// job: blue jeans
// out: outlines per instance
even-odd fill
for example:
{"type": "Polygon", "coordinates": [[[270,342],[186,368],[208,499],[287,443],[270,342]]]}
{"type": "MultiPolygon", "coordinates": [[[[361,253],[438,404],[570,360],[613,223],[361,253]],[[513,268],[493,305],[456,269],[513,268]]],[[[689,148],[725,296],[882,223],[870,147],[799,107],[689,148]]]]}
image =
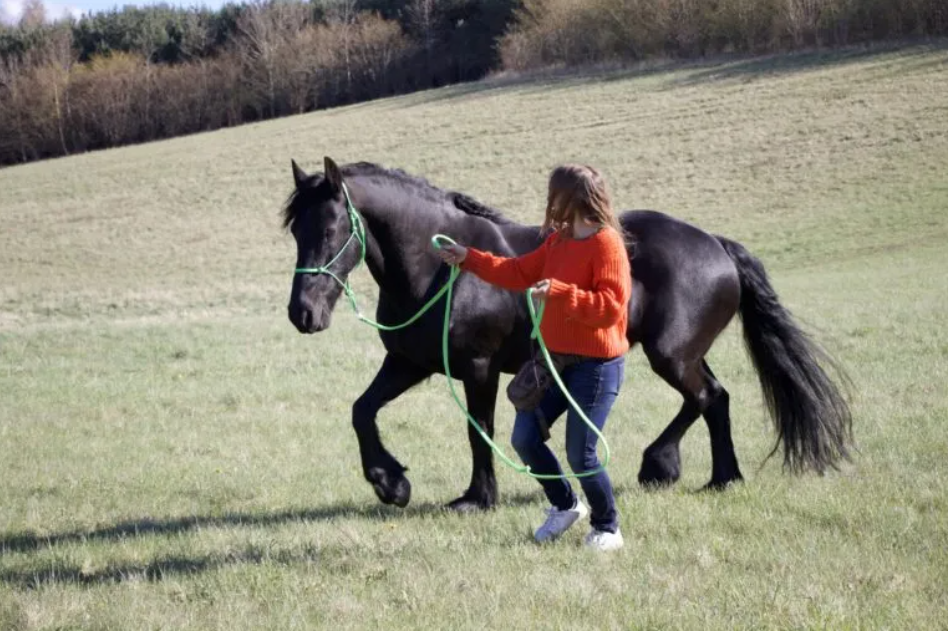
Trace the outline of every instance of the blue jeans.
{"type": "MultiPolygon", "coordinates": [[[[523,462],[538,474],[563,474],[556,456],[543,440],[536,417],[541,414],[549,427],[567,410],[566,441],[567,460],[573,473],[580,473],[600,467],[596,451],[598,438],[569,404],[556,383],[549,387],[537,408],[532,411],[517,411],[511,442],[523,462]]],[[[624,356],[608,360],[586,359],[565,368],[562,374],[563,381],[571,395],[598,429],[602,431],[608,414],[617,396],[624,377],[624,356]]],[[[591,507],[591,525],[598,530],[616,532],[618,528],[618,516],[611,482],[607,473],[601,470],[598,474],[578,479],[591,507]]],[[[569,482],[565,479],[539,480],[551,504],[562,511],[575,505],[576,497],[569,482]]]]}

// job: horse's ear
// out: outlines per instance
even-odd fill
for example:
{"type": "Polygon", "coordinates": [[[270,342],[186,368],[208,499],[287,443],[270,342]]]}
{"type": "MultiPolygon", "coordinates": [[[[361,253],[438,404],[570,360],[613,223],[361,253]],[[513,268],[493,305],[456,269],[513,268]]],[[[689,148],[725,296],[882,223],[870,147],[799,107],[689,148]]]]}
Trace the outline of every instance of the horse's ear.
{"type": "Polygon", "coordinates": [[[343,179],[341,171],[338,166],[330,157],[326,156],[324,159],[325,167],[325,176],[327,181],[335,193],[341,193],[343,184],[343,179]]]}
{"type": "Polygon", "coordinates": [[[292,170],[295,183],[297,189],[301,188],[306,181],[309,177],[297,164],[295,160],[291,160],[292,166],[292,170]]]}

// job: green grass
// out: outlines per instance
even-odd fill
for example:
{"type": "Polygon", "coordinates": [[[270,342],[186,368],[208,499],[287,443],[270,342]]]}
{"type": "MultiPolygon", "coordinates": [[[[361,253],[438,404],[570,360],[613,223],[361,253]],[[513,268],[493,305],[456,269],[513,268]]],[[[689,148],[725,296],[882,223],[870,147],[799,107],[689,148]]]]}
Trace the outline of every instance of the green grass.
{"type": "MultiPolygon", "coordinates": [[[[0,629],[601,628],[944,628],[948,617],[948,246],[948,47],[942,43],[896,51],[838,53],[474,84],[169,141],[5,169],[0,176],[0,629]],[[326,153],[341,161],[372,160],[425,176],[438,185],[465,191],[521,220],[539,222],[548,170],[561,161],[582,160],[603,168],[622,207],[659,208],[739,240],[764,260],[782,299],[849,370],[858,452],[854,463],[826,477],[782,475],[777,458],[760,467],[773,439],[736,323],[711,351],[710,363],[732,394],[734,440],[748,481],[724,494],[695,494],[711,473],[707,431],[697,424],[683,443],[684,476],[676,489],[648,494],[635,484],[641,452],[677,411],[679,397],[650,372],[640,353],[631,354],[625,387],[607,428],[626,549],[598,557],[581,548],[581,528],[552,547],[538,548],[528,540],[544,505],[535,482],[500,469],[501,506],[488,514],[458,517],[440,508],[467,486],[470,462],[463,420],[438,376],[398,399],[379,418],[385,442],[410,469],[414,501],[405,511],[379,506],[361,475],[349,407],[371,380],[383,354],[378,338],[339,306],[331,333],[301,338],[285,318],[295,247],[279,226],[278,212],[291,187],[290,157],[315,170],[326,153]]],[[[498,434],[509,435],[513,408],[498,403],[498,434]]],[[[355,285],[366,299],[373,294],[369,277],[361,272],[355,285]]]]}

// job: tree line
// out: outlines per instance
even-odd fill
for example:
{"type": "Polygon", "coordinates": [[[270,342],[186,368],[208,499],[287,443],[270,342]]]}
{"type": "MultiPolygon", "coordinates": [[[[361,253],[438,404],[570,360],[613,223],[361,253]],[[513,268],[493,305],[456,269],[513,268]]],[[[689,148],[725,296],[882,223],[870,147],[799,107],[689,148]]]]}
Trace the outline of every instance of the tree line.
{"type": "Polygon", "coordinates": [[[215,10],[166,6],[127,7],[54,23],[46,22],[41,0],[28,0],[20,24],[0,27],[0,165],[21,162],[203,131],[479,78],[496,69],[524,70],[547,66],[637,60],[652,56],[691,57],[729,51],[762,52],[809,46],[839,45],[893,37],[948,34],[948,3],[943,0],[256,0],[215,10]]]}
{"type": "Polygon", "coordinates": [[[503,67],[507,69],[528,69],[553,65],[578,65],[635,60],[656,56],[689,58],[730,52],[767,53],[810,47],[837,46],[889,39],[948,34],[948,0],[524,0],[516,12],[513,26],[502,38],[500,46],[503,67]]]}
{"type": "Polygon", "coordinates": [[[18,26],[0,28],[0,164],[8,164],[203,131],[479,78],[498,65],[496,42],[506,29],[517,0],[262,0],[213,10],[167,6],[123,8],[51,24],[44,20],[40,0],[30,0],[18,26]]]}

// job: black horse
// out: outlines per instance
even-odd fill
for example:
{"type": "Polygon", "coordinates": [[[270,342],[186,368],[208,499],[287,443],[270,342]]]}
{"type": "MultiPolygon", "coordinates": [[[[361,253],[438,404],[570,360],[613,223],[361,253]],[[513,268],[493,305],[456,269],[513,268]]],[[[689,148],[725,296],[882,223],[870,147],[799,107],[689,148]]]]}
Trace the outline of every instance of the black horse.
{"type": "MultiPolygon", "coordinates": [[[[694,421],[703,415],[709,429],[713,462],[709,488],[722,488],[742,478],[731,439],[728,393],[703,359],[716,338],[738,311],[742,317],[747,348],[756,368],[778,437],[771,456],[782,443],[785,467],[796,473],[808,468],[822,472],[848,457],[851,417],[845,399],[820,364],[831,360],[795,324],[789,312],[779,303],[760,262],[741,245],[657,212],[632,210],[620,217],[634,247],[633,282],[628,334],[631,344],[641,344],[653,370],[684,397],[683,406],[669,425],[645,451],[639,475],[641,484],[670,484],[680,476],[679,442],[694,421]]],[[[422,179],[364,162],[340,168],[326,157],[324,174],[307,175],[293,162],[296,189],[284,208],[284,220],[297,242],[297,268],[312,268],[328,264],[342,249],[352,231],[342,187],[344,181],[366,225],[366,264],[379,287],[378,322],[393,324],[407,320],[446,282],[449,270],[433,252],[429,238],[442,232],[462,243],[505,256],[521,255],[541,245],[539,228],[519,225],[461,193],[440,190],[422,179]]],[[[515,372],[531,353],[525,298],[463,273],[456,284],[450,324],[450,364],[452,375],[462,380],[469,410],[485,431],[493,436],[495,405],[500,372],[515,372]]],[[[375,419],[382,407],[432,374],[443,372],[441,348],[443,309],[434,308],[413,325],[398,332],[379,332],[387,354],[374,380],[353,406],[353,425],[358,438],[364,475],[382,502],[405,507],[410,499],[411,487],[402,464],[383,446],[375,419]]],[[[294,276],[288,309],[291,321],[302,334],[327,330],[342,287],[329,275],[299,273],[294,276]]],[[[449,506],[459,510],[490,508],[498,499],[491,451],[471,426],[467,428],[474,464],[469,488],[449,506]]],[[[332,265],[333,273],[344,280],[359,261],[360,247],[353,241],[332,265]]]]}

